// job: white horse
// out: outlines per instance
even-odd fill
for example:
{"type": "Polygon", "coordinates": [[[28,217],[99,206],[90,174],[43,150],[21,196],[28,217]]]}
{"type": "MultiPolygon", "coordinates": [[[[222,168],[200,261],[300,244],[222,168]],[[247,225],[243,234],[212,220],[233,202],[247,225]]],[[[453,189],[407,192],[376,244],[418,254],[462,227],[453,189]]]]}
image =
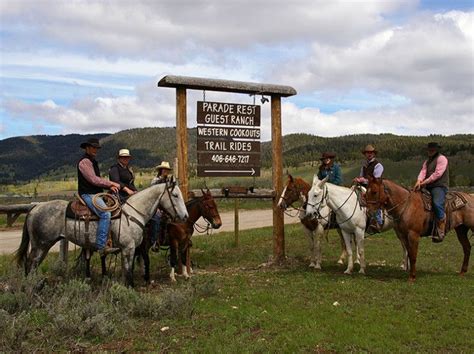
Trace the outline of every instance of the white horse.
{"type": "MultiPolygon", "coordinates": [[[[302,205],[298,210],[298,216],[302,225],[309,242],[310,254],[310,261],[309,268],[321,269],[322,254],[321,249],[321,241],[326,232],[329,231],[328,226],[331,216],[331,210],[327,205],[319,210],[319,216],[311,215],[306,214],[305,206],[308,198],[308,193],[312,186],[301,178],[288,175],[288,179],[285,187],[279,199],[278,206],[285,211],[289,207],[299,201],[302,205]]],[[[340,228],[336,228],[340,238],[342,252],[337,263],[343,265],[347,255],[345,244],[340,228]]],[[[358,256],[355,263],[359,263],[358,256]]]]}
{"type": "MultiPolygon", "coordinates": [[[[353,255],[351,243],[351,238],[354,236],[360,260],[360,273],[365,274],[366,262],[365,263],[364,237],[367,220],[366,208],[360,205],[359,198],[354,188],[348,188],[335,185],[327,182],[327,177],[321,181],[316,174],[313,179],[312,187],[308,194],[308,204],[306,210],[307,214],[324,218],[321,212],[327,205],[336,215],[336,220],[340,227],[342,232],[348,256],[348,263],[347,268],[344,273],[351,274],[353,270],[353,255]]],[[[392,222],[389,218],[385,218],[385,222],[381,231],[389,230],[392,226],[392,222]]]]}
{"type": "MultiPolygon", "coordinates": [[[[135,249],[141,244],[145,225],[151,218],[159,207],[167,212],[172,216],[184,221],[188,215],[181,192],[175,182],[154,185],[131,196],[123,206],[120,218],[111,220],[110,230],[113,244],[121,249],[123,274],[127,285],[133,286],[132,265],[135,249]]],[[[29,212],[25,221],[21,243],[16,255],[19,265],[24,265],[26,274],[37,268],[46,256],[50,248],[58,241],[64,238],[81,247],[87,247],[91,244],[95,244],[97,222],[89,222],[89,236],[85,235],[85,222],[66,218],[66,208],[69,202],[62,200],[55,200],[50,202],[40,203],[29,212]],[[31,244],[31,250],[27,252],[31,244]]]]}

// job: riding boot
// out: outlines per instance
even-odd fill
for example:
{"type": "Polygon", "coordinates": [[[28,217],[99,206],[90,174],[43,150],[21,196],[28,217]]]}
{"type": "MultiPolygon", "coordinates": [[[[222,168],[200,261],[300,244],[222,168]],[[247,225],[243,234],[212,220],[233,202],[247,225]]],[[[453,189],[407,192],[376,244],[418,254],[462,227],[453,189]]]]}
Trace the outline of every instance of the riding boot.
{"type": "Polygon", "coordinates": [[[434,235],[432,238],[432,242],[437,243],[438,243],[442,242],[445,236],[446,219],[446,215],[443,219],[439,220],[436,221],[436,227],[437,235],[434,235]]]}

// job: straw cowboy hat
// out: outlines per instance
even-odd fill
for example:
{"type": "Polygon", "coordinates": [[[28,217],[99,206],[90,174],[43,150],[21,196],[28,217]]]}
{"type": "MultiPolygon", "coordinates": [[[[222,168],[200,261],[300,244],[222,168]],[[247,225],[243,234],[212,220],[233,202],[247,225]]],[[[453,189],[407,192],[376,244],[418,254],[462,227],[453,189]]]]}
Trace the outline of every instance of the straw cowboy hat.
{"type": "Polygon", "coordinates": [[[130,153],[129,149],[120,149],[118,153],[118,157],[132,157],[130,153]]]}
{"type": "Polygon", "coordinates": [[[321,157],[320,160],[321,160],[328,159],[326,158],[332,159],[336,157],[336,154],[332,152],[324,152],[321,157]]]}
{"type": "Polygon", "coordinates": [[[163,169],[172,170],[172,168],[170,166],[169,162],[165,161],[162,161],[161,164],[156,167],[156,171],[157,170],[163,169]]]}
{"type": "Polygon", "coordinates": [[[363,154],[367,152],[370,152],[377,153],[377,151],[373,145],[369,144],[368,144],[362,152],[363,154]]]}
{"type": "Polygon", "coordinates": [[[99,142],[99,139],[95,138],[89,138],[88,140],[80,144],[80,148],[84,149],[88,146],[91,146],[97,148],[101,148],[101,146],[99,142]]]}

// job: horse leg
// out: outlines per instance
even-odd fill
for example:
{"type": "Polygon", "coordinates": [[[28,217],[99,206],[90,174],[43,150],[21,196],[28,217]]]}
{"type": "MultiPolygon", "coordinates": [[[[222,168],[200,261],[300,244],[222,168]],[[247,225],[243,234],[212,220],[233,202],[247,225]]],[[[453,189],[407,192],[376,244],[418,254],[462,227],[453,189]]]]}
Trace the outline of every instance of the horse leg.
{"type": "Polygon", "coordinates": [[[130,287],[134,287],[133,271],[134,253],[135,252],[134,248],[126,248],[122,249],[122,269],[124,278],[124,282],[126,286],[130,287]]]}
{"type": "Polygon", "coordinates": [[[186,269],[188,273],[189,276],[191,276],[192,272],[190,256],[190,248],[189,245],[186,249],[185,258],[186,256],[186,269]]]}
{"type": "Polygon", "coordinates": [[[408,248],[407,246],[408,256],[410,261],[410,265],[409,282],[414,282],[416,279],[416,264],[418,248],[420,235],[412,231],[409,231],[408,234],[408,248]]]}
{"type": "MultiPolygon", "coordinates": [[[[354,232],[353,237],[353,239],[352,239],[355,245],[355,248],[356,258],[354,262],[354,264],[361,264],[361,255],[359,249],[359,243],[358,243],[356,234],[354,232]]],[[[363,244],[363,241],[362,242],[363,244]]],[[[362,251],[363,253],[363,250],[362,251]]]]}
{"type": "Polygon", "coordinates": [[[142,251],[142,255],[144,266],[144,279],[147,284],[149,284],[150,280],[150,259],[149,255],[148,250],[144,249],[142,251]]]}
{"type": "Polygon", "coordinates": [[[189,248],[190,247],[186,247],[186,250],[180,251],[179,254],[180,264],[181,262],[182,274],[183,276],[186,280],[190,278],[188,271],[188,257],[187,251],[189,248]]]}
{"type": "Polygon", "coordinates": [[[347,274],[352,274],[353,268],[353,258],[352,247],[351,242],[352,234],[349,233],[343,230],[342,231],[346,248],[348,263],[347,268],[344,273],[347,274]]]}
{"type": "Polygon", "coordinates": [[[409,260],[407,248],[408,248],[406,241],[407,241],[403,236],[401,233],[396,230],[395,231],[397,236],[400,241],[402,248],[403,259],[401,264],[400,267],[402,270],[407,271],[408,271],[410,267],[409,264],[409,260]]]}
{"type": "Polygon", "coordinates": [[[356,264],[357,262],[360,264],[360,268],[359,273],[364,274],[365,274],[366,263],[365,260],[364,238],[365,229],[361,229],[357,228],[354,235],[356,242],[356,247],[357,257],[356,264]]]}
{"type": "Polygon", "coordinates": [[[173,237],[170,241],[170,268],[171,266],[170,275],[169,274],[171,282],[176,282],[175,272],[175,268],[177,264],[178,258],[177,253],[178,249],[178,245],[176,240],[173,237]]]}
{"type": "Polygon", "coordinates": [[[471,245],[468,236],[468,232],[469,228],[465,225],[461,225],[455,228],[458,240],[461,244],[463,248],[464,255],[463,262],[461,269],[460,274],[462,277],[468,270],[468,268],[471,250],[471,245]]]}
{"type": "Polygon", "coordinates": [[[54,244],[50,244],[48,245],[43,245],[43,247],[32,247],[27,259],[25,266],[25,274],[28,275],[31,271],[35,271],[44,259],[46,256],[49,250],[53,245],[54,244]]]}
{"type": "MultiPolygon", "coordinates": [[[[106,277],[107,275],[106,257],[105,255],[104,255],[99,257],[102,259],[101,260],[101,269],[102,277],[106,277]]],[[[90,256],[89,259],[90,261],[90,256]]]]}
{"type": "Polygon", "coordinates": [[[340,238],[341,250],[341,254],[337,262],[339,264],[344,265],[344,261],[347,257],[346,245],[345,244],[344,238],[342,232],[340,228],[337,228],[337,232],[338,232],[340,238]]]}
{"type": "Polygon", "coordinates": [[[303,228],[308,240],[310,253],[310,262],[309,267],[312,268],[319,269],[320,269],[320,263],[318,268],[318,261],[320,261],[320,259],[318,259],[318,251],[319,251],[320,254],[320,250],[318,250],[317,239],[315,239],[315,237],[317,238],[317,231],[320,227],[320,225],[318,225],[316,230],[312,231],[307,228],[304,225],[303,228]]]}

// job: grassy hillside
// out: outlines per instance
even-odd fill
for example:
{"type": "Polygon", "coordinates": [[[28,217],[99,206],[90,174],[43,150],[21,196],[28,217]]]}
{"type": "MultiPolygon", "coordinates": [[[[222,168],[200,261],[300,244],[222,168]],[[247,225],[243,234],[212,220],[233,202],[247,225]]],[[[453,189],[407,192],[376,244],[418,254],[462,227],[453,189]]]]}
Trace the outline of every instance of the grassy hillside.
{"type": "MultiPolygon", "coordinates": [[[[379,152],[379,158],[386,166],[386,176],[399,181],[411,181],[425,158],[425,147],[428,142],[434,140],[443,144],[443,151],[450,159],[452,185],[474,185],[474,134],[446,136],[398,136],[391,134],[364,134],[330,138],[326,138],[305,134],[292,134],[283,137],[283,158],[285,168],[291,169],[300,166],[309,166],[316,170],[322,151],[334,151],[344,167],[355,170],[347,174],[352,176],[357,173],[356,169],[363,157],[360,151],[368,143],[375,144],[379,152]]],[[[82,154],[79,144],[90,136],[72,135],[64,136],[38,136],[11,138],[0,141],[0,185],[22,183],[34,180],[60,180],[65,182],[76,177],[75,163],[82,154]]],[[[101,170],[105,173],[115,160],[115,155],[120,148],[130,148],[134,157],[133,164],[136,170],[152,173],[154,167],[163,160],[173,161],[176,154],[176,128],[139,128],[122,131],[111,135],[99,134],[103,148],[100,153],[101,170]]],[[[251,182],[258,186],[266,184],[271,172],[271,142],[262,142],[262,164],[264,168],[261,177],[251,182]]],[[[195,174],[196,154],[196,129],[188,129],[188,140],[189,174],[192,178],[195,174]]],[[[228,185],[233,179],[226,179],[223,183],[228,185]]],[[[242,180],[249,184],[249,178],[242,180]]]]}

